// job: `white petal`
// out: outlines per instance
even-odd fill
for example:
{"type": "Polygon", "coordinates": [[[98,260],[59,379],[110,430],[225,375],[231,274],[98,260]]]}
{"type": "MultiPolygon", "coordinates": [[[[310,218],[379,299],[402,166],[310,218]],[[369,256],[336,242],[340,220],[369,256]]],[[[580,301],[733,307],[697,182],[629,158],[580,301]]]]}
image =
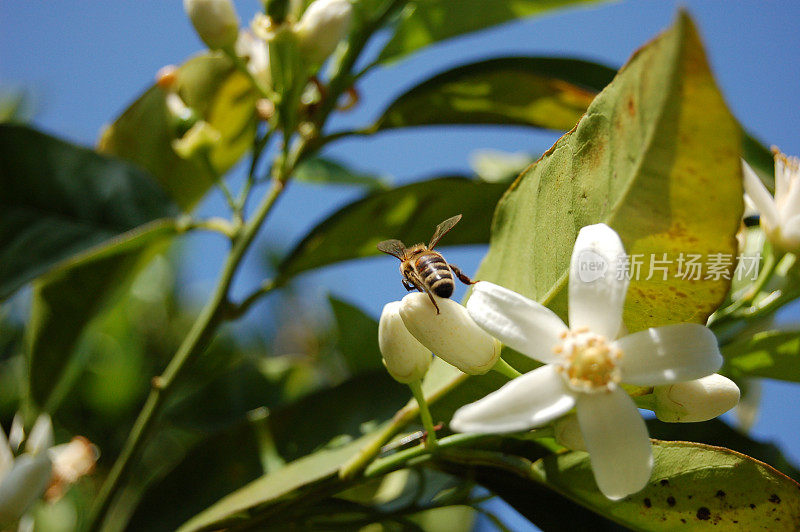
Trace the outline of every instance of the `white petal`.
{"type": "Polygon", "coordinates": [[[458,432],[501,433],[525,431],[531,428],[545,424],[569,411],[575,402],[572,392],[568,390],[562,378],[552,365],[546,365],[512,380],[496,391],[473,403],[463,406],[456,411],[450,423],[451,429],[458,432]]]}
{"type": "Polygon", "coordinates": [[[47,453],[41,453],[37,455],[24,454],[17,458],[12,468],[0,484],[0,523],[7,524],[19,518],[27,509],[44,491],[50,481],[51,473],[51,463],[47,453]]]}
{"type": "Polygon", "coordinates": [[[408,331],[423,345],[440,358],[468,374],[482,374],[488,372],[495,364],[500,355],[500,343],[477,325],[463,306],[450,299],[437,297],[436,302],[441,312],[437,313],[427,294],[416,292],[407,295],[401,300],[400,315],[408,331]]]}
{"type": "Polygon", "coordinates": [[[25,438],[24,423],[23,416],[18,411],[13,418],[8,438],[10,447],[14,453],[18,452],[25,438]]]}
{"type": "Polygon", "coordinates": [[[646,426],[634,403],[621,388],[615,388],[612,392],[604,393],[582,394],[577,398],[577,415],[596,481],[602,493],[609,499],[616,500],[637,492],[646,486],[651,474],[653,463],[651,446],[646,426]]]}
{"type": "Polygon", "coordinates": [[[619,237],[615,231],[605,224],[595,224],[581,229],[576,240],[571,260],[569,279],[569,327],[574,330],[586,327],[593,332],[611,339],[616,337],[622,322],[622,312],[628,285],[628,281],[624,270],[625,250],[619,237]]]}
{"type": "Polygon", "coordinates": [[[772,228],[777,227],[779,223],[779,216],[775,201],[759,178],[749,165],[744,161],[742,161],[743,178],[744,188],[747,195],[754,204],[759,212],[765,226],[772,228]]]}
{"type": "Polygon", "coordinates": [[[553,348],[559,341],[559,334],[567,330],[566,326],[556,314],[542,305],[513,291],[489,282],[481,281],[474,285],[472,293],[467,303],[467,310],[474,321],[482,328],[506,345],[536,360],[547,363],[555,361],[557,357],[553,352],[553,348]]]}
{"type": "Polygon", "coordinates": [[[406,328],[399,314],[401,304],[398,300],[385,305],[380,318],[378,332],[379,348],[382,355],[384,364],[391,376],[400,383],[409,383],[423,378],[427,372],[432,360],[431,352],[420,343],[406,328]]]}
{"type": "Polygon", "coordinates": [[[789,192],[790,182],[790,173],[786,165],[786,161],[781,153],[774,153],[774,168],[775,190],[775,199],[776,203],[781,202],[789,192]]]}
{"type": "Polygon", "coordinates": [[[41,414],[35,422],[27,439],[25,448],[27,453],[36,454],[45,451],[54,444],[54,440],[52,424],[50,417],[46,414],[41,414]]]}
{"type": "Polygon", "coordinates": [[[620,363],[623,382],[644,386],[657,385],[697,379],[716,372],[721,366],[723,361],[714,333],[704,325],[681,323],[643,330],[619,339],[614,343],[622,352],[620,363]]]}
{"type": "Polygon", "coordinates": [[[4,431],[0,427],[0,482],[13,465],[14,459],[13,454],[5,435],[4,431]]]}
{"type": "Polygon", "coordinates": [[[783,250],[793,252],[800,248],[800,215],[797,215],[790,218],[781,225],[780,232],[780,241],[778,244],[783,250]]]}

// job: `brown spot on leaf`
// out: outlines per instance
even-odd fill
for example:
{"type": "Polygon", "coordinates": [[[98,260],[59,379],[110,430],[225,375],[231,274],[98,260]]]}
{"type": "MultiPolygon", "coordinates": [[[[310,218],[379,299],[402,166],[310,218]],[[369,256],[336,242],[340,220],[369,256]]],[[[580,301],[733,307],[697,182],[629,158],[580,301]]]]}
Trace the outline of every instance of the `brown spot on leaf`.
{"type": "Polygon", "coordinates": [[[697,519],[702,520],[709,520],[710,518],[710,510],[706,507],[700,507],[697,511],[696,515],[697,519]]]}
{"type": "Polygon", "coordinates": [[[630,95],[629,94],[627,101],[627,110],[630,116],[635,116],[636,112],[635,103],[632,96],[630,95]]]}
{"type": "Polygon", "coordinates": [[[776,494],[775,495],[774,493],[770,496],[769,501],[776,504],[779,504],[781,501],[780,497],[776,494]]]}
{"type": "Polygon", "coordinates": [[[644,498],[644,501],[643,501],[646,508],[651,508],[652,504],[650,499],[648,498],[644,498]]]}
{"type": "Polygon", "coordinates": [[[676,503],[676,501],[674,497],[673,496],[669,496],[666,500],[668,504],[670,507],[674,507],[676,503]]]}
{"type": "Polygon", "coordinates": [[[680,521],[685,524],[686,523],[686,519],[682,518],[681,517],[680,521]]]}
{"type": "Polygon", "coordinates": [[[752,509],[755,509],[756,507],[756,505],[752,503],[748,506],[752,509]]]}
{"type": "Polygon", "coordinates": [[[724,491],[720,490],[718,490],[715,495],[715,497],[719,498],[723,498],[727,495],[726,494],[724,491]]]}

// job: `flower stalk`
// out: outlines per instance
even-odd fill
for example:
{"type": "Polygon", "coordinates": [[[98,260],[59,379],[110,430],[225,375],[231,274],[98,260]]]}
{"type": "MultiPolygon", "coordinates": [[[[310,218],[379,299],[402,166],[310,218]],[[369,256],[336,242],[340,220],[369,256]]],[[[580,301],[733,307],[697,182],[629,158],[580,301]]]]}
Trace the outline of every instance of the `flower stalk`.
{"type": "Polygon", "coordinates": [[[420,380],[416,380],[408,384],[419,407],[419,414],[426,433],[424,444],[428,449],[433,450],[437,448],[437,440],[436,431],[428,404],[423,393],[420,380]]]}

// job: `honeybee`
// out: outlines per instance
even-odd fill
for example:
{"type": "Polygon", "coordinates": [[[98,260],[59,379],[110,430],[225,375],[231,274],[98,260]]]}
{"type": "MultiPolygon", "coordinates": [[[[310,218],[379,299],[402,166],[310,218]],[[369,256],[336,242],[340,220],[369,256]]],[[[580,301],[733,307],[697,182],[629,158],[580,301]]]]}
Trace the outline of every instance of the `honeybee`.
{"type": "Polygon", "coordinates": [[[439,308],[433,296],[448,298],[452,295],[455,285],[451,271],[463,284],[474,284],[474,282],[455,265],[447,262],[441,254],[433,250],[439,240],[453,228],[463,216],[459,214],[444,221],[438,225],[430,241],[427,245],[419,243],[407,249],[401,240],[392,239],[380,242],[377,247],[380,251],[394,256],[401,261],[400,268],[403,285],[408,292],[415,289],[428,295],[438,314],[439,308]]]}

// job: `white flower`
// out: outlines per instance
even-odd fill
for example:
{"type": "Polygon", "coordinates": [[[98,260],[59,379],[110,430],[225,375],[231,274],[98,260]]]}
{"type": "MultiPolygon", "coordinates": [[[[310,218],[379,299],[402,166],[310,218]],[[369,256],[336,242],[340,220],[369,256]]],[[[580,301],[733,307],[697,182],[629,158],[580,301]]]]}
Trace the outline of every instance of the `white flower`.
{"type": "Polygon", "coordinates": [[[654,411],[658,419],[668,422],[698,422],[710,420],[728,411],[738,404],[740,396],[740,391],[737,385],[729,379],[719,374],[713,374],[699,379],[667,385],[658,386],[654,387],[654,411]]]}
{"type": "Polygon", "coordinates": [[[271,77],[268,46],[266,42],[249,31],[244,30],[239,33],[235,46],[235,52],[237,56],[243,58],[246,62],[247,69],[254,78],[260,83],[267,87],[271,85],[271,77]]]}
{"type": "Polygon", "coordinates": [[[448,298],[435,297],[439,310],[438,315],[427,294],[415,292],[407,295],[401,300],[400,315],[408,331],[423,345],[446,362],[469,374],[482,374],[488,372],[496,363],[500,355],[501,344],[472,321],[465,307],[448,298]]]}
{"type": "Polygon", "coordinates": [[[780,250],[788,252],[795,252],[800,250],[800,159],[793,157],[789,157],[775,150],[775,195],[773,199],[757,175],[746,162],[742,161],[745,192],[760,213],[761,217],[761,225],[767,237],[774,246],[780,250]]]}
{"type": "Polygon", "coordinates": [[[653,461],[648,432],[635,404],[618,384],[623,381],[635,385],[650,386],[690,380],[711,374],[721,366],[722,360],[714,334],[706,327],[696,324],[678,324],[644,330],[618,338],[622,325],[622,313],[628,282],[624,276],[617,277],[625,253],[619,237],[609,226],[599,224],[582,228],[572,254],[569,279],[569,328],[549,309],[510,290],[487,282],[477,283],[467,305],[468,312],[480,326],[505,344],[545,365],[513,380],[483,399],[458,409],[449,425],[456,431],[492,433],[521,431],[549,423],[574,408],[598,486],[608,499],[618,499],[641,490],[649,480],[653,461]]]}
{"type": "Polygon", "coordinates": [[[400,316],[400,301],[385,304],[379,322],[379,345],[383,358],[383,363],[392,377],[400,383],[410,383],[421,379],[427,372],[431,362],[431,352],[416,339],[406,328],[400,316]]]}
{"type": "MultiPolygon", "coordinates": [[[[11,524],[21,517],[34,501],[41,496],[50,481],[52,466],[47,450],[53,445],[53,435],[52,426],[49,416],[43,415],[37,419],[26,442],[25,452],[15,458],[5,434],[0,429],[0,526],[11,524]]],[[[15,439],[22,439],[20,424],[15,425],[15,439]]]]}
{"type": "Polygon", "coordinates": [[[184,0],[184,9],[188,15],[198,35],[211,50],[215,50],[234,46],[239,32],[239,19],[231,0],[184,0]]]}
{"type": "Polygon", "coordinates": [[[338,44],[349,32],[352,16],[352,6],[348,0],[315,0],[303,14],[295,29],[301,50],[310,64],[321,64],[334,51],[338,44]]]}

